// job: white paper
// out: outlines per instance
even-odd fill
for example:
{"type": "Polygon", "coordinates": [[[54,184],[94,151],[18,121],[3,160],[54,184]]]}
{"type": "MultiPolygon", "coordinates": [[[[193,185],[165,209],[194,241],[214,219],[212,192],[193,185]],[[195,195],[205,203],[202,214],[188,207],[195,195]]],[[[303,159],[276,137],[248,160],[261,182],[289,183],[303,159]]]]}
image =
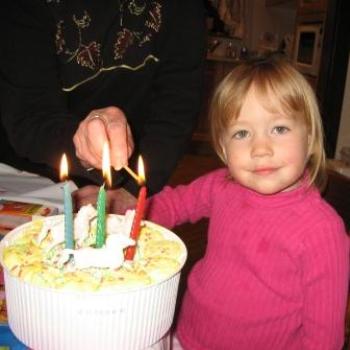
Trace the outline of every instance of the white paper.
{"type": "MultiPolygon", "coordinates": [[[[0,199],[19,201],[29,203],[33,203],[56,207],[61,214],[63,211],[63,198],[62,183],[55,183],[49,179],[32,173],[24,172],[2,163],[0,163],[0,199]]],[[[77,190],[77,186],[70,180],[69,184],[71,191],[77,190]]]]}

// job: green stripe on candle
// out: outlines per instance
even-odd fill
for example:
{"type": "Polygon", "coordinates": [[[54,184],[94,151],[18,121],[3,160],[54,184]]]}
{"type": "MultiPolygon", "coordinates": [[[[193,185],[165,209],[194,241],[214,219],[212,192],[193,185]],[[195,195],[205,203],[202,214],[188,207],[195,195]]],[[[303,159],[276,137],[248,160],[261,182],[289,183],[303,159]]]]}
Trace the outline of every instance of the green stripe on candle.
{"type": "Polygon", "coordinates": [[[104,188],[104,185],[102,185],[99,190],[97,204],[97,218],[96,239],[96,248],[101,248],[105,244],[106,228],[106,192],[104,188]]]}

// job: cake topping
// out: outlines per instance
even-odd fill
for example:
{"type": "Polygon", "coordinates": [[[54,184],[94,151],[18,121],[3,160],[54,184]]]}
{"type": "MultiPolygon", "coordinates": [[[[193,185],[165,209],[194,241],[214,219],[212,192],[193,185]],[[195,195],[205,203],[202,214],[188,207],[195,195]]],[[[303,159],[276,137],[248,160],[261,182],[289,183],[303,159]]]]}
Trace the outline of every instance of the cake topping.
{"type": "Polygon", "coordinates": [[[95,248],[96,228],[96,210],[91,206],[86,206],[76,215],[74,225],[75,237],[75,249],[65,249],[64,238],[64,221],[62,216],[39,219],[30,223],[8,240],[2,252],[2,259],[5,267],[11,274],[36,285],[59,289],[89,290],[94,291],[105,289],[122,290],[151,284],[163,280],[179,269],[187,252],[181,242],[165,233],[162,228],[157,229],[156,225],[149,225],[146,221],[142,225],[140,235],[136,243],[129,235],[135,211],[128,211],[125,216],[107,215],[105,245],[100,248],[95,248]],[[131,261],[124,261],[125,249],[130,246],[136,246],[135,260],[131,261]]]}
{"type": "Polygon", "coordinates": [[[111,268],[113,269],[118,268],[123,265],[124,259],[124,254],[123,249],[131,245],[135,245],[135,241],[123,234],[112,234],[107,237],[105,246],[101,248],[97,249],[90,247],[81,248],[76,250],[68,249],[63,249],[59,263],[61,266],[69,260],[71,256],[73,256],[74,266],[78,269],[83,269],[91,267],[111,268]]]}

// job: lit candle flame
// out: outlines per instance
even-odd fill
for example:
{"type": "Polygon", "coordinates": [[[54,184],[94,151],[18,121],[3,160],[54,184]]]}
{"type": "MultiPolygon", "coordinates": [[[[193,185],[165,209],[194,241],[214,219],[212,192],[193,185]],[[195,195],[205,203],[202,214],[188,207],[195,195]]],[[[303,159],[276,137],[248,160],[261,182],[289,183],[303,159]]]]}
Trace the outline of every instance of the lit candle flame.
{"type": "Polygon", "coordinates": [[[144,184],[146,179],[145,178],[145,172],[144,163],[142,157],[143,156],[139,156],[138,161],[138,180],[140,185],[142,185],[144,184]]]}
{"type": "Polygon", "coordinates": [[[109,146],[107,142],[105,142],[103,146],[103,150],[102,167],[103,178],[104,178],[106,182],[108,187],[111,188],[112,186],[111,168],[110,161],[109,146]]]}
{"type": "Polygon", "coordinates": [[[66,154],[64,153],[62,156],[60,166],[60,180],[63,181],[67,180],[68,178],[68,163],[66,154]]]}

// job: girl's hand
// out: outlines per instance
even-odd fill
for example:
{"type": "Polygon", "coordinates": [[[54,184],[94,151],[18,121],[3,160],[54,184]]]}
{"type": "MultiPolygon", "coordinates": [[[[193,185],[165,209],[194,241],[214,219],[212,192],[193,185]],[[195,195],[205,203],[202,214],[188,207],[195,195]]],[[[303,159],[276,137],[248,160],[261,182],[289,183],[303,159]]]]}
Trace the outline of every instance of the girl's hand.
{"type": "Polygon", "coordinates": [[[102,169],[102,152],[104,142],[108,142],[110,148],[111,166],[118,170],[128,164],[128,159],[132,154],[134,147],[133,137],[125,116],[122,110],[116,107],[108,107],[91,111],[87,117],[81,122],[73,138],[77,156],[85,168],[92,168],[102,169]]]}

